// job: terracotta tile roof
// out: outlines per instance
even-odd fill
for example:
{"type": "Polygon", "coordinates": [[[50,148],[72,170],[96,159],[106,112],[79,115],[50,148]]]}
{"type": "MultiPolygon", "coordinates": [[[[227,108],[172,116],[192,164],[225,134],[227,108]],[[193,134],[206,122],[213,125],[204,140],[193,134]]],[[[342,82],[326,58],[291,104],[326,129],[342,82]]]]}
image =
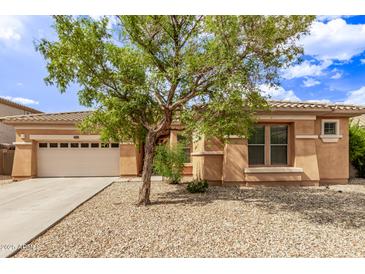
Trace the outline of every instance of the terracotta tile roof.
{"type": "MultiPolygon", "coordinates": [[[[352,114],[349,116],[355,116],[365,114],[365,107],[359,106],[348,105],[332,104],[316,103],[308,102],[294,102],[274,101],[270,101],[269,104],[272,112],[278,111],[289,112],[293,111],[300,112],[300,111],[327,112],[339,113],[352,114]]],[[[0,118],[2,120],[9,124],[16,123],[72,123],[72,124],[76,123],[81,122],[84,118],[92,113],[92,111],[78,111],[76,112],[46,113],[24,115],[10,116],[0,118]]]]}
{"type": "Polygon", "coordinates": [[[63,123],[67,124],[69,123],[73,124],[79,122],[80,122],[86,117],[92,113],[92,111],[79,111],[75,112],[71,112],[49,113],[45,113],[35,114],[23,115],[9,116],[0,118],[0,120],[3,120],[7,123],[11,123],[24,122],[28,123],[32,122],[41,123],[48,123],[46,122],[55,123],[63,123]]]}
{"type": "Polygon", "coordinates": [[[4,98],[0,97],[0,104],[3,104],[16,108],[26,111],[27,111],[31,113],[42,113],[42,112],[33,108],[20,104],[14,102],[4,98]]]}
{"type": "Polygon", "coordinates": [[[364,114],[365,112],[365,106],[346,105],[344,104],[328,104],[324,103],[306,102],[296,102],[274,101],[270,101],[269,104],[273,111],[274,110],[282,109],[285,110],[308,110],[337,111],[335,110],[342,111],[360,111],[364,110],[364,114]]]}

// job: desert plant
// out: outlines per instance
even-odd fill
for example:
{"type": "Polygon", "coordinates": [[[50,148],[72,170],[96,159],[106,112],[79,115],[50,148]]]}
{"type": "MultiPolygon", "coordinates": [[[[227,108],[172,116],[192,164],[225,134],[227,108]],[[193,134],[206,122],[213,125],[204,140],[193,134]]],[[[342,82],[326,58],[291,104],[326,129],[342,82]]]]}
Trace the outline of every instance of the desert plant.
{"type": "Polygon", "coordinates": [[[183,148],[183,145],[179,144],[170,147],[167,145],[159,145],[156,149],[153,165],[154,171],[158,174],[168,178],[169,183],[174,184],[178,184],[181,179],[185,160],[185,156],[183,148]]]}
{"type": "Polygon", "coordinates": [[[187,190],[191,193],[205,193],[208,188],[208,182],[205,180],[195,180],[190,182],[189,182],[187,186],[187,190]]]}
{"type": "Polygon", "coordinates": [[[359,178],[360,177],[365,177],[365,128],[362,127],[357,124],[353,123],[352,123],[349,128],[349,154],[350,160],[353,166],[357,169],[359,178]]]}

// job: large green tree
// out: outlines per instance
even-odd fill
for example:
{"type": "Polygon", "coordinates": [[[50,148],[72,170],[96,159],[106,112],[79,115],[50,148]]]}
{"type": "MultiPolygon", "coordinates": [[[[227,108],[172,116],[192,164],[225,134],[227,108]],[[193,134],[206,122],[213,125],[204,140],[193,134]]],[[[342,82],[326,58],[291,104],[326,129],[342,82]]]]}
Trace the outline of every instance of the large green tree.
{"type": "Polygon", "coordinates": [[[253,113],[266,105],[265,98],[261,97],[257,89],[260,84],[278,85],[279,71],[297,62],[302,52],[302,47],[297,43],[301,36],[306,34],[315,17],[309,16],[114,16],[112,27],[108,16],[97,20],[87,16],[54,16],[54,27],[59,38],[54,41],[42,40],[37,44],[37,48],[47,61],[48,75],[45,80],[47,84],[55,85],[64,93],[71,84],[76,83],[79,87],[79,100],[82,105],[95,108],[95,112],[85,120],[81,126],[83,130],[99,131],[103,139],[112,139],[116,141],[131,141],[144,145],[143,183],[139,193],[138,204],[149,204],[152,166],[156,145],[161,137],[167,135],[174,119],[178,118],[184,125],[186,130],[209,136],[246,135],[253,120],[253,113]]]}

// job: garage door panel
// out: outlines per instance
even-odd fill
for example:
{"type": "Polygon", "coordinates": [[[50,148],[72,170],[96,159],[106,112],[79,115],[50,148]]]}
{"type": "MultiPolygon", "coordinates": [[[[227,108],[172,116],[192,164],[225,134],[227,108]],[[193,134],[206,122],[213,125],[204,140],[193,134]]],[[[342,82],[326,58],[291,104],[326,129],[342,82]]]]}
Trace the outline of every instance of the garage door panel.
{"type": "Polygon", "coordinates": [[[38,148],[38,177],[60,177],[83,176],[120,176],[120,168],[119,164],[120,158],[120,153],[119,148],[49,148],[38,148]]]}

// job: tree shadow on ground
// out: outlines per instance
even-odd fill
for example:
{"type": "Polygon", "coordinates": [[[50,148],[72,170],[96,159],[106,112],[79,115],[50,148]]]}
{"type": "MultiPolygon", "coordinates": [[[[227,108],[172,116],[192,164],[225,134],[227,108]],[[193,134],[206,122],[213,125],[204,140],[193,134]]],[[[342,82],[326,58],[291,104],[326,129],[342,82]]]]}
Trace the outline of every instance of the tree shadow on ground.
{"type": "Polygon", "coordinates": [[[321,188],[287,187],[256,187],[252,188],[238,187],[210,187],[207,193],[201,194],[192,194],[187,191],[184,186],[178,186],[172,191],[168,191],[157,195],[158,200],[152,204],[178,204],[198,206],[204,206],[219,201],[235,201],[245,203],[251,203],[263,209],[270,214],[275,214],[279,211],[283,211],[301,214],[304,218],[313,223],[321,225],[332,225],[348,229],[365,228],[365,194],[353,192],[341,192],[329,189],[321,188]]]}

